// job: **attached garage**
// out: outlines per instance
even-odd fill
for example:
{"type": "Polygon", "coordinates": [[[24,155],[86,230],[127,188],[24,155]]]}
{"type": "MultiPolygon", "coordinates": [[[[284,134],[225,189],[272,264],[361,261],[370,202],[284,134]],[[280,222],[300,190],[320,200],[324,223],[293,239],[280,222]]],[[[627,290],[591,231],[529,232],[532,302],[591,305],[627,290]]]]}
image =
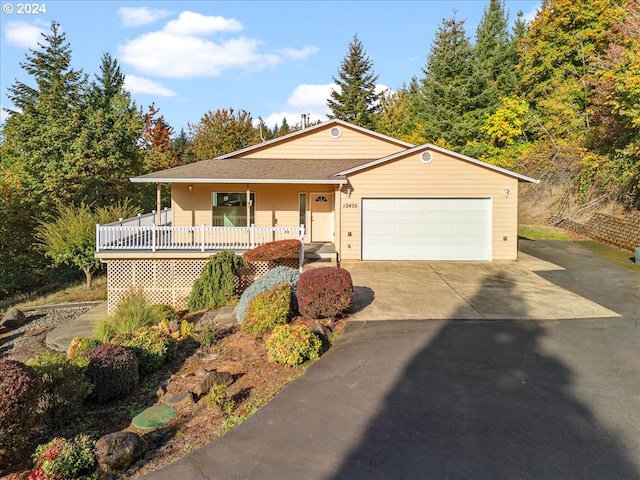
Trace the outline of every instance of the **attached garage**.
{"type": "Polygon", "coordinates": [[[432,260],[487,261],[492,260],[492,198],[362,198],[362,260],[432,260]]]}

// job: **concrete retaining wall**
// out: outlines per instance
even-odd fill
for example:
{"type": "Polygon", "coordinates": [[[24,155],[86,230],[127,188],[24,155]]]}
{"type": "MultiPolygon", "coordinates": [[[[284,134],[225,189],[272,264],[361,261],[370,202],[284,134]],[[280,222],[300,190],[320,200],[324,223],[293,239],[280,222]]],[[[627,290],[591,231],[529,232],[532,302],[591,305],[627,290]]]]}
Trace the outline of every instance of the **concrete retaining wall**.
{"type": "Polygon", "coordinates": [[[622,216],[615,216],[598,213],[593,215],[586,223],[582,224],[570,220],[564,219],[560,220],[555,224],[560,227],[599,241],[627,250],[635,251],[635,248],[640,246],[640,211],[631,211],[622,216]]]}

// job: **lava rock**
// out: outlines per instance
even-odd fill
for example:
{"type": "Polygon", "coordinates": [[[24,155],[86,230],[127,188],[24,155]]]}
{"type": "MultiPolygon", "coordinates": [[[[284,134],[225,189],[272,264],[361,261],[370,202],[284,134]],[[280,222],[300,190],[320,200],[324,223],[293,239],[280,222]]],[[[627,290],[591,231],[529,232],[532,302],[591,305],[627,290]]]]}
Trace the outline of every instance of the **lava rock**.
{"type": "Polygon", "coordinates": [[[133,432],[126,431],[122,431],[105,435],[96,442],[95,454],[101,470],[108,474],[114,474],[123,470],[136,462],[144,456],[147,449],[146,444],[143,439],[133,432]]]}
{"type": "Polygon", "coordinates": [[[222,385],[228,386],[233,383],[234,379],[231,373],[224,371],[212,371],[203,376],[198,385],[194,388],[193,393],[198,397],[207,393],[214,386],[224,384],[222,385]]]}

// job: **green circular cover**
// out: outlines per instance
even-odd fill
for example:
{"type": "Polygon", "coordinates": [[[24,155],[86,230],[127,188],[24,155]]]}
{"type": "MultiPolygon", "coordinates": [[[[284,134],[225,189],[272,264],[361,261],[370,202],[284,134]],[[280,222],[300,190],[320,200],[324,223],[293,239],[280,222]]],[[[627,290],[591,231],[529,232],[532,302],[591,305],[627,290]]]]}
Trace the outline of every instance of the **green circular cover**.
{"type": "Polygon", "coordinates": [[[153,429],[167,424],[175,415],[175,410],[173,407],[161,405],[157,405],[148,408],[133,418],[132,422],[134,426],[140,429],[153,429]]]}

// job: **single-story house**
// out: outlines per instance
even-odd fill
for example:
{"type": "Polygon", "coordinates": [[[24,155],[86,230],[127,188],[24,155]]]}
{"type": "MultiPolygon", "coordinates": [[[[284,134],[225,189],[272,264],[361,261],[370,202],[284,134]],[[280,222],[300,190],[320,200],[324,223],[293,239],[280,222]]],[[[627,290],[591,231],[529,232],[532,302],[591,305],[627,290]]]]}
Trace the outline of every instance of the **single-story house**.
{"type": "MultiPolygon", "coordinates": [[[[123,225],[98,226],[97,256],[108,264],[108,275],[126,277],[120,288],[129,283],[148,289],[161,289],[160,284],[182,282],[186,291],[208,257],[217,250],[227,248],[242,250],[273,239],[298,237],[305,244],[327,244],[340,261],[374,261],[397,260],[422,261],[476,261],[515,260],[517,256],[518,187],[520,182],[539,182],[534,179],[431,144],[417,146],[338,120],[332,120],[216,158],[131,178],[132,183],[156,183],[159,200],[163,184],[171,187],[170,220],[160,221],[161,205],[157,209],[158,220],[143,233],[122,234],[123,225]],[[142,277],[153,278],[153,287],[146,285],[142,277]]],[[[185,292],[168,302],[182,306],[185,292]]]]}

